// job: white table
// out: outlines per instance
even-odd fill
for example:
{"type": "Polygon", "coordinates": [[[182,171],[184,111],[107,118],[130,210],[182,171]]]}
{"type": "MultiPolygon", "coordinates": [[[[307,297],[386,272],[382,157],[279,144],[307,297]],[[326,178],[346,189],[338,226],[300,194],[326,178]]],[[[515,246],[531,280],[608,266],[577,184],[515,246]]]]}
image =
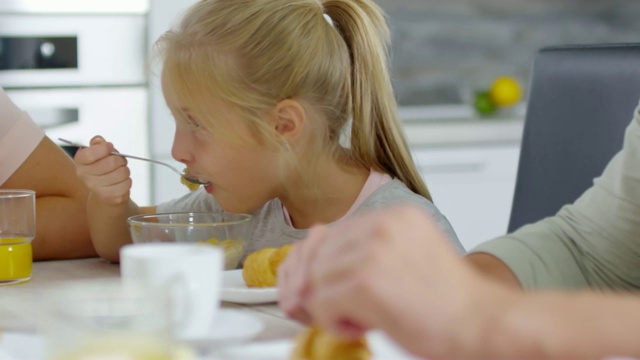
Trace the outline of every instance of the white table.
{"type": "MultiPolygon", "coordinates": [[[[5,331],[36,332],[40,318],[42,309],[49,292],[61,285],[70,281],[112,278],[120,278],[119,265],[109,263],[97,258],[90,259],[37,262],[34,262],[32,279],[26,283],[10,286],[0,287],[0,330],[5,331]]],[[[255,339],[257,341],[283,339],[291,339],[302,330],[303,326],[285,317],[276,304],[253,305],[253,306],[223,302],[223,308],[233,308],[250,313],[263,321],[265,328],[255,339]]]]}
{"type": "MultiPolygon", "coordinates": [[[[70,281],[107,279],[120,277],[119,266],[96,258],[88,259],[39,262],[34,263],[32,279],[28,282],[17,285],[0,287],[0,360],[42,360],[43,350],[38,329],[46,300],[52,291],[70,281]]],[[[223,302],[221,307],[240,310],[256,317],[264,323],[264,330],[253,338],[249,342],[223,348],[219,352],[197,357],[201,360],[206,359],[242,360],[251,359],[273,360],[286,358],[290,354],[295,336],[304,330],[303,326],[285,317],[276,304],[246,305],[223,302]]],[[[380,332],[369,332],[367,337],[375,359],[417,359],[407,354],[380,332]]]]}

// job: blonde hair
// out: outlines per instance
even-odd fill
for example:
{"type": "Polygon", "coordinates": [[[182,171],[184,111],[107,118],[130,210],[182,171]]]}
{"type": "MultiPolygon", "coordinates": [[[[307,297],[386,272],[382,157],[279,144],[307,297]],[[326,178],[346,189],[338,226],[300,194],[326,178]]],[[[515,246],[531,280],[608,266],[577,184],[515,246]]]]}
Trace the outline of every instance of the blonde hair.
{"type": "MultiPolygon", "coordinates": [[[[309,139],[305,153],[310,160],[319,150],[361,166],[384,171],[404,182],[412,191],[431,200],[431,196],[414,163],[400,122],[388,68],[388,47],[390,36],[382,10],[370,0],[201,0],[189,9],[176,29],[168,31],[157,43],[164,59],[163,75],[168,79],[173,91],[189,108],[206,118],[205,104],[210,104],[212,95],[243,114],[249,126],[265,144],[279,145],[272,130],[264,121],[265,114],[284,99],[296,99],[311,115],[323,120],[313,123],[314,137],[309,139]],[[340,145],[340,135],[351,119],[350,146],[346,148],[340,145]]],[[[215,127],[210,123],[204,123],[208,127],[215,127]]]]}

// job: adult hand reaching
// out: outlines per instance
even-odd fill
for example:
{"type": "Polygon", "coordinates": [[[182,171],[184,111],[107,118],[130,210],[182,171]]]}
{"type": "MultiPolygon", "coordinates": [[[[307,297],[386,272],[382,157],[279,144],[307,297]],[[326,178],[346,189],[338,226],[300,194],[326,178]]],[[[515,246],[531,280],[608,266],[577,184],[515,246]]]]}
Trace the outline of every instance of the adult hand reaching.
{"type": "Polygon", "coordinates": [[[358,338],[369,328],[380,328],[409,351],[434,356],[464,352],[461,345],[481,330],[484,311],[489,313],[500,311],[500,293],[507,295],[505,290],[478,275],[464,262],[450,245],[445,236],[424,211],[410,206],[398,206],[338,223],[332,227],[320,226],[312,228],[307,239],[295,245],[289,256],[280,267],[278,277],[280,307],[290,316],[307,323],[314,322],[328,330],[348,338],[358,338]],[[492,297],[486,299],[481,295],[487,291],[492,297]]]}

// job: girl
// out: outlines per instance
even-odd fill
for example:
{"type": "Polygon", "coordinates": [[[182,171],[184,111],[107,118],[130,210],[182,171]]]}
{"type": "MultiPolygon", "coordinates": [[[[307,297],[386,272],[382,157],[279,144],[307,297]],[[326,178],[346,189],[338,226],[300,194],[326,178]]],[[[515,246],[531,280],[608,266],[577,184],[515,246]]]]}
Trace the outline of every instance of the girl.
{"type": "Polygon", "coordinates": [[[162,77],[163,93],[177,123],[171,155],[186,165],[189,173],[208,182],[204,187],[183,197],[152,207],[140,208],[129,199],[131,181],[124,158],[109,155],[114,146],[98,136],[76,155],[77,171],[92,192],[88,206],[92,238],[97,251],[105,259],[117,261],[119,248],[130,240],[126,218],[139,213],[189,211],[223,211],[255,214],[255,229],[246,254],[267,246],[279,246],[304,237],[307,228],[316,223],[332,223],[350,215],[400,202],[409,202],[427,209],[458,249],[462,249],[449,223],[433,204],[429,192],[412,160],[398,115],[387,64],[388,29],[381,9],[370,0],[210,0],[198,2],[189,9],[177,28],[169,31],[157,41],[157,45],[163,64],[162,77]]]}

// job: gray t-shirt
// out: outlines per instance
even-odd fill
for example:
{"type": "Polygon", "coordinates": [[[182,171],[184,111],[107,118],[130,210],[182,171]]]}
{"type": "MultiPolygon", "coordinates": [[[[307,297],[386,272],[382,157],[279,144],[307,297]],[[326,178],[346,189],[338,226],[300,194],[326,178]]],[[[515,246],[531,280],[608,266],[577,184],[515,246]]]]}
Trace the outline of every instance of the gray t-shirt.
{"type": "Polygon", "coordinates": [[[489,253],[501,259],[515,274],[525,289],[538,289],[542,288],[563,289],[591,288],[636,290],[640,288],[640,106],[635,111],[633,120],[626,130],[623,149],[613,157],[600,177],[595,179],[593,186],[572,204],[562,207],[556,215],[524,227],[511,234],[486,242],[471,251],[489,253]]]}
{"type": "MultiPolygon", "coordinates": [[[[269,201],[254,213],[254,229],[243,259],[252,252],[267,247],[278,247],[306,237],[307,229],[295,229],[286,223],[282,204],[278,198],[269,201]]],[[[369,210],[376,209],[399,203],[411,203],[427,210],[460,253],[464,253],[464,249],[447,219],[440,213],[433,203],[421,196],[414,193],[401,181],[394,179],[375,190],[355,211],[354,215],[363,213],[369,210]]],[[[222,211],[222,209],[212,196],[200,189],[184,196],[158,205],[157,212],[191,211],[196,212],[207,212],[222,211]]]]}

